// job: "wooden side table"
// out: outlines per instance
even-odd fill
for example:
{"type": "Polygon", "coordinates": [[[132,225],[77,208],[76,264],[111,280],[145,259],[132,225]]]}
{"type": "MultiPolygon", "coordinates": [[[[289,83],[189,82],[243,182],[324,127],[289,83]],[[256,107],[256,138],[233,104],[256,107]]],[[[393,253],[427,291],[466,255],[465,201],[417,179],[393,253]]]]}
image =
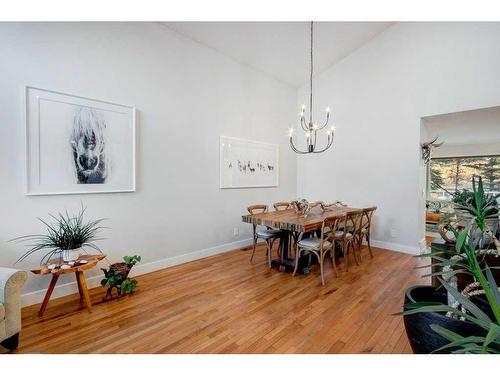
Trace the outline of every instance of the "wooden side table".
{"type": "Polygon", "coordinates": [[[45,275],[52,274],[52,278],[49,285],[45,296],[39,311],[38,316],[42,317],[50,299],[52,293],[60,275],[64,274],[75,273],[78,289],[80,296],[80,302],[84,301],[89,312],[91,312],[92,306],[85,278],[83,273],[87,270],[94,268],[100,260],[104,259],[107,255],[101,254],[96,255],[81,255],[75,263],[73,267],[66,269],[57,268],[52,270],[48,268],[48,265],[53,264],[59,264],[59,261],[53,261],[48,264],[38,268],[31,270],[32,273],[40,275],[45,275]],[[78,263],[83,260],[87,263],[78,263]]]}

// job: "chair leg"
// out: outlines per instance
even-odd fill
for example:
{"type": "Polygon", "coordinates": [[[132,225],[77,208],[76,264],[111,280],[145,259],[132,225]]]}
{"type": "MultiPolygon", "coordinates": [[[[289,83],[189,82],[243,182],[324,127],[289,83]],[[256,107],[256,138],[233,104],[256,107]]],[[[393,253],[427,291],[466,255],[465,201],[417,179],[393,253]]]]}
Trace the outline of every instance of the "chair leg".
{"type": "Polygon", "coordinates": [[[268,266],[270,270],[272,268],[271,264],[272,252],[272,247],[273,241],[271,240],[266,240],[267,245],[268,249],[268,266]]]}
{"type": "Polygon", "coordinates": [[[335,276],[338,277],[338,271],[336,266],[335,257],[335,243],[333,243],[333,246],[331,250],[330,251],[331,258],[332,264],[333,270],[334,268],[335,276]]]}
{"type": "Polygon", "coordinates": [[[357,251],[356,252],[359,263],[358,265],[360,265],[362,262],[362,256],[361,249],[359,248],[355,250],[357,251]]]}
{"type": "Polygon", "coordinates": [[[370,234],[369,232],[366,234],[366,238],[369,251],[370,257],[373,258],[373,255],[370,243],[370,234]]]}
{"type": "Polygon", "coordinates": [[[292,276],[293,277],[294,277],[297,271],[298,267],[299,260],[300,256],[300,250],[296,244],[295,249],[296,247],[295,254],[295,263],[294,270],[292,276]]]}
{"type": "Polygon", "coordinates": [[[360,235],[357,239],[357,251],[359,262],[360,263],[362,263],[362,250],[361,252],[362,244],[362,236],[360,233],[360,235]]]}
{"type": "Polygon", "coordinates": [[[343,242],[343,249],[344,257],[345,269],[347,273],[348,271],[348,252],[349,248],[348,243],[343,242]]]}
{"type": "Polygon", "coordinates": [[[359,266],[360,265],[356,250],[354,243],[354,240],[352,240],[351,242],[350,240],[350,245],[352,249],[353,256],[355,260],[357,266],[359,266]]]}
{"type": "Polygon", "coordinates": [[[325,284],[324,279],[323,264],[324,256],[324,252],[320,250],[319,263],[320,261],[320,273],[322,286],[326,285],[325,284]]]}
{"type": "Polygon", "coordinates": [[[253,263],[253,260],[256,249],[257,239],[258,238],[254,237],[253,248],[251,257],[250,262],[253,263]]]}

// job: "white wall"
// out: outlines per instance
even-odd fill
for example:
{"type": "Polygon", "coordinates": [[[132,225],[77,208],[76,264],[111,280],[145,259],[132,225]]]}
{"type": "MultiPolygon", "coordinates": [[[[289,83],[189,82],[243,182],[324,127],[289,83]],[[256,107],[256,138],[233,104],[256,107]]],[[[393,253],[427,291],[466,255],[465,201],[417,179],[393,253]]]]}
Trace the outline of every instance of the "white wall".
{"type": "Polygon", "coordinates": [[[445,144],[438,148],[434,149],[431,156],[435,158],[448,157],[473,156],[477,156],[500,155],[500,143],[485,143],[483,144],[474,144],[452,145],[447,145],[445,144]]]}
{"type": "MultiPolygon", "coordinates": [[[[240,221],[248,204],[293,199],[296,194],[296,159],[287,146],[286,130],[294,120],[296,90],[181,36],[159,24],[141,23],[32,24],[26,23],[0,23],[0,164],[2,175],[0,187],[0,266],[11,266],[24,250],[22,246],[7,242],[10,238],[41,231],[42,227],[36,218],[64,209],[77,210],[81,202],[88,207],[89,218],[107,217],[110,229],[103,234],[107,239],[100,244],[113,262],[128,254],[143,255],[143,272],[244,245],[250,237],[250,226],[240,221]],[[23,85],[31,85],[83,96],[136,106],[139,113],[138,130],[138,190],[134,193],[63,196],[24,196],[24,154],[23,85]],[[280,144],[280,188],[219,190],[218,147],[220,135],[234,136],[280,144]],[[232,236],[234,226],[240,229],[239,237],[232,236]]],[[[31,292],[46,288],[49,277],[31,277],[24,292],[31,292]]],[[[37,265],[39,258],[35,256],[16,266],[27,269],[37,265]]],[[[25,303],[38,302],[44,293],[35,293],[25,298],[25,303]]],[[[57,288],[55,296],[76,290],[74,285],[57,288]]],[[[66,278],[58,283],[72,282],[73,278],[66,278]]],[[[91,279],[93,286],[99,278],[91,279]]]]}
{"type": "MultiPolygon", "coordinates": [[[[420,156],[420,118],[425,116],[500,105],[500,49],[497,44],[500,39],[500,23],[404,23],[394,25],[367,44],[315,79],[315,95],[316,111],[319,115],[327,104],[332,107],[332,118],[337,127],[334,149],[321,155],[300,156],[298,160],[298,195],[311,199],[342,200],[354,206],[377,205],[375,220],[374,237],[381,246],[408,252],[417,252],[419,242],[424,235],[423,214],[424,210],[423,189],[420,156]],[[396,232],[391,236],[392,228],[396,232]]],[[[307,85],[299,90],[299,104],[306,102],[307,85]]]]}

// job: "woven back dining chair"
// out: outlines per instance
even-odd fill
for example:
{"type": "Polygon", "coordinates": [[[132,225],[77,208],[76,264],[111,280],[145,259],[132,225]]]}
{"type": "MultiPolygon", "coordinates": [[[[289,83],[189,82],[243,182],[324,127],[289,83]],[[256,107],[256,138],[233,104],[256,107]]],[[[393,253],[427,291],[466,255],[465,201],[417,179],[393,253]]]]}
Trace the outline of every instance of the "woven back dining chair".
{"type": "MultiPolygon", "coordinates": [[[[271,270],[272,248],[275,240],[280,238],[281,232],[280,230],[274,230],[270,228],[263,229],[259,229],[257,225],[253,223],[253,248],[251,257],[250,261],[252,264],[255,253],[258,239],[262,239],[266,242],[267,250],[268,266],[271,270]]],[[[247,206],[247,211],[252,215],[263,213],[269,211],[267,205],[259,204],[247,206]]]]}
{"type": "Polygon", "coordinates": [[[338,226],[340,222],[344,221],[344,216],[327,218],[322,223],[321,233],[319,237],[311,237],[299,240],[296,244],[295,264],[294,268],[293,277],[296,274],[301,254],[306,251],[316,256],[320,267],[320,276],[322,285],[325,285],[324,276],[324,261],[328,252],[330,252],[331,260],[335,275],[338,276],[335,260],[335,239],[334,235],[338,230],[338,226]]]}
{"type": "Polygon", "coordinates": [[[359,255],[356,250],[357,250],[357,236],[360,230],[362,214],[363,214],[363,210],[357,210],[346,213],[343,222],[339,224],[339,229],[335,234],[334,238],[340,245],[342,249],[344,257],[345,269],[348,272],[348,256],[351,249],[356,263],[358,266],[360,263],[360,259],[359,255]]]}

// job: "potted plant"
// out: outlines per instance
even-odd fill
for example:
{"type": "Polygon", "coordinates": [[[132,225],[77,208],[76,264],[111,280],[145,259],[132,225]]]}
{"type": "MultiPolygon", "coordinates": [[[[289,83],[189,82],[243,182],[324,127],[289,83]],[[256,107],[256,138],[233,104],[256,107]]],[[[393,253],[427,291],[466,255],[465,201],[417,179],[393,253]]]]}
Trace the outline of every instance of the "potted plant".
{"type": "Polygon", "coordinates": [[[449,352],[491,353],[500,351],[500,295],[494,275],[487,262],[500,255],[500,245],[485,220],[492,212],[498,213],[498,202],[493,208],[491,201],[484,193],[480,177],[477,187],[474,182],[473,199],[468,200],[463,206],[471,215],[475,226],[484,234],[492,237],[495,247],[485,247],[483,237],[474,236],[471,223],[461,231],[452,226],[456,240],[455,247],[448,251],[433,252],[421,256],[433,258],[439,270],[426,276],[437,276],[442,287],[422,286],[415,286],[406,291],[403,315],[407,334],[414,353],[449,352]],[[458,287],[457,276],[466,280],[466,285],[458,287]]]}
{"type": "Polygon", "coordinates": [[[135,256],[124,256],[123,258],[124,262],[116,263],[110,265],[109,269],[101,268],[105,276],[101,281],[101,285],[104,287],[108,287],[104,300],[112,299],[112,290],[116,288],[118,298],[128,293],[133,293],[137,286],[137,281],[128,277],[129,274],[133,266],[141,261],[141,256],[133,255],[135,256]]]}
{"type": "Polygon", "coordinates": [[[420,287],[414,287],[407,290],[404,309],[405,328],[412,347],[415,353],[432,353],[436,352],[453,353],[500,353],[500,294],[496,281],[488,264],[481,264],[482,252],[478,251],[477,244],[470,235],[470,227],[457,234],[457,247],[461,260],[454,259],[451,263],[462,268],[451,272],[468,272],[476,280],[461,291],[455,286],[447,282],[442,278],[438,279],[444,288],[443,292],[430,286],[420,287]],[[452,297],[452,303],[448,297],[452,297]]]}
{"type": "Polygon", "coordinates": [[[23,236],[14,239],[11,241],[23,242],[28,244],[29,250],[20,257],[15,263],[22,261],[32,254],[39,252],[44,252],[40,264],[48,263],[53,257],[59,257],[65,262],[77,260],[84,247],[89,247],[101,253],[101,249],[94,243],[102,238],[97,237],[102,228],[99,224],[105,219],[101,219],[84,222],[84,216],[86,208],[82,207],[80,211],[75,215],[70,215],[68,211],[49,216],[54,220],[50,223],[42,219],[38,219],[45,225],[47,232],[44,234],[35,234],[23,236]]]}

